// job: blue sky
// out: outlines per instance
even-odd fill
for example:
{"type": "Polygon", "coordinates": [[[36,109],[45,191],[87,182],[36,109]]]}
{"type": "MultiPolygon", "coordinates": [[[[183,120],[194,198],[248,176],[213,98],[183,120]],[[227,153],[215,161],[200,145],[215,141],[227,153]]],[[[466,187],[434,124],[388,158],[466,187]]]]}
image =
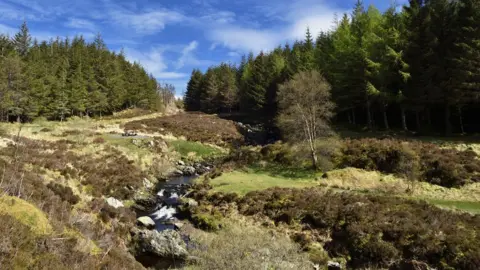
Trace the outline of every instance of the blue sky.
{"type": "MultiPolygon", "coordinates": [[[[108,47],[118,52],[122,47],[130,61],[138,61],[160,81],[175,84],[178,96],[184,91],[192,69],[197,68],[204,70],[210,65],[223,61],[238,62],[241,55],[250,51],[270,50],[280,44],[302,38],[308,25],[314,34],[330,28],[335,15],[350,11],[357,0],[339,0],[335,1],[317,0],[241,0],[237,1],[219,0],[172,0],[154,1],[142,0],[138,1],[122,0],[0,0],[0,33],[14,34],[21,23],[26,20],[33,36],[40,40],[47,40],[58,36],[63,37],[81,34],[88,40],[92,40],[96,33],[101,33],[108,47]]],[[[390,0],[364,0],[365,5],[374,4],[382,10],[390,5],[390,0]]],[[[400,3],[406,0],[396,0],[400,3]]]]}

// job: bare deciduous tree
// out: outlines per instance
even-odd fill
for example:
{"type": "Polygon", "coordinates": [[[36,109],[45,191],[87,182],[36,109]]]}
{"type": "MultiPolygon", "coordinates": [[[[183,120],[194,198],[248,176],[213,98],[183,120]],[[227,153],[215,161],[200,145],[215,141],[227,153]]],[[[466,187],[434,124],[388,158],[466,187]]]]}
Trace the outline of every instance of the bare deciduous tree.
{"type": "Polygon", "coordinates": [[[333,115],[334,104],[330,98],[330,93],[331,87],[324,77],[317,71],[312,70],[298,73],[289,81],[279,86],[278,100],[279,106],[279,114],[277,120],[279,126],[282,131],[285,138],[295,142],[306,142],[309,148],[314,169],[318,169],[318,162],[315,143],[318,138],[328,135],[331,131],[328,123],[333,115]]]}

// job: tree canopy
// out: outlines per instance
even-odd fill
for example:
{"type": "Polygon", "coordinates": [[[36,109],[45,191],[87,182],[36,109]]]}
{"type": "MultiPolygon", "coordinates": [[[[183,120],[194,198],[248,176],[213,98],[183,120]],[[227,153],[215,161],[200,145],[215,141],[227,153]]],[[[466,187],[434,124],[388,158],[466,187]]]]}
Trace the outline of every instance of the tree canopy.
{"type": "Polygon", "coordinates": [[[140,64],[127,61],[123,53],[116,53],[108,50],[100,34],[95,39],[92,43],[86,42],[82,36],[76,36],[72,39],[67,38],[63,39],[58,38],[47,41],[38,42],[31,37],[27,24],[23,23],[18,33],[11,37],[4,35],[0,35],[0,121],[10,120],[27,121],[39,116],[43,116],[53,120],[62,120],[70,116],[99,116],[132,107],[140,107],[146,109],[156,110],[162,108],[164,102],[173,102],[174,88],[170,85],[159,85],[153,76],[148,74],[140,64]]]}
{"type": "Polygon", "coordinates": [[[250,118],[257,118],[267,124],[272,123],[278,112],[278,85],[290,79],[299,72],[316,69],[325,77],[332,87],[331,94],[336,106],[336,122],[347,122],[351,124],[383,129],[400,128],[405,130],[450,132],[479,132],[480,128],[474,116],[480,112],[479,94],[480,88],[480,0],[460,0],[456,1],[440,0],[411,0],[401,9],[394,6],[382,12],[373,6],[365,7],[359,0],[350,14],[345,14],[335,21],[335,27],[330,31],[320,33],[315,40],[308,28],[304,40],[255,55],[244,56],[238,65],[223,64],[211,67],[206,74],[196,71],[193,75],[185,96],[193,106],[187,106],[187,110],[202,110],[210,112],[224,112],[229,108],[250,118]],[[231,87],[211,89],[213,79],[220,85],[225,83],[226,77],[231,87]],[[220,97],[225,95],[235,97],[226,101],[220,97]],[[234,83],[231,73],[236,72],[234,83]],[[221,67],[227,65],[228,69],[221,67]]]}

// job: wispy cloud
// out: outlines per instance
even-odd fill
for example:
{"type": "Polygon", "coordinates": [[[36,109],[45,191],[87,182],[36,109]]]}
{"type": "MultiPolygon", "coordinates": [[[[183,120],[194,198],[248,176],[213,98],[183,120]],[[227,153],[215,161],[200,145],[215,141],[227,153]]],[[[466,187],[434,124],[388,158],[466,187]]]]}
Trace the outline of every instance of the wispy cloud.
{"type": "Polygon", "coordinates": [[[168,65],[166,60],[163,55],[165,51],[164,48],[158,47],[159,48],[154,48],[145,52],[141,51],[131,48],[126,48],[124,49],[127,59],[132,62],[137,62],[142,65],[145,69],[155,77],[159,79],[177,79],[186,78],[189,74],[177,72],[168,71],[168,65]]]}
{"type": "Polygon", "coordinates": [[[116,10],[111,12],[111,16],[115,23],[134,30],[139,34],[153,34],[159,32],[164,29],[167,24],[172,23],[178,23],[186,18],[179,12],[163,9],[159,10],[144,12],[136,13],[132,12],[116,10]]]}
{"type": "Polygon", "coordinates": [[[280,5],[271,1],[267,1],[260,6],[255,6],[260,10],[269,11],[264,14],[264,19],[276,21],[275,27],[250,27],[240,21],[215,24],[210,24],[207,33],[207,38],[215,44],[220,44],[235,51],[247,52],[251,51],[256,52],[263,50],[270,50],[282,43],[304,38],[306,28],[309,27],[314,37],[321,31],[326,31],[332,28],[335,15],[346,11],[337,8],[333,8],[324,2],[320,1],[306,0],[299,0],[288,4],[280,5]]]}
{"type": "Polygon", "coordinates": [[[70,28],[80,29],[84,29],[92,31],[97,31],[97,28],[96,28],[94,23],[90,21],[85,19],[75,18],[69,18],[65,25],[70,28]]]}

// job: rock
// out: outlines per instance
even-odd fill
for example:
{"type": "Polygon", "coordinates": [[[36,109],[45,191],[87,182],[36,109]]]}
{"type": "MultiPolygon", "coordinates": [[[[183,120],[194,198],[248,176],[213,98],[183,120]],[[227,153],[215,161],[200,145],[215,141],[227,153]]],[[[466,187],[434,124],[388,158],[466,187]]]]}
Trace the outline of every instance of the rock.
{"type": "Polygon", "coordinates": [[[179,160],[178,162],[177,160],[177,165],[181,166],[185,166],[185,162],[181,160],[179,160]]]}
{"type": "Polygon", "coordinates": [[[144,217],[139,217],[137,220],[137,224],[141,226],[145,227],[149,229],[153,229],[155,227],[155,223],[153,219],[147,216],[142,216],[144,217]]]}
{"type": "Polygon", "coordinates": [[[151,181],[146,178],[143,179],[143,184],[145,188],[150,189],[154,187],[154,185],[151,181]]]}
{"type": "Polygon", "coordinates": [[[183,172],[181,170],[177,169],[178,170],[175,170],[171,173],[175,176],[182,176],[183,174],[183,172]]]}
{"type": "Polygon", "coordinates": [[[342,268],[342,267],[340,263],[332,261],[328,261],[327,265],[329,270],[343,269],[342,268]]]}
{"type": "Polygon", "coordinates": [[[185,243],[182,239],[181,235],[177,232],[173,230],[165,230],[161,232],[154,230],[143,230],[135,233],[134,240],[138,243],[139,252],[144,253],[152,254],[162,258],[186,259],[188,256],[187,248],[185,243]]]}
{"type": "Polygon", "coordinates": [[[124,204],[120,201],[112,197],[108,197],[106,201],[108,205],[113,206],[111,207],[117,208],[124,207],[124,204]]]}
{"type": "Polygon", "coordinates": [[[142,194],[136,194],[134,199],[135,203],[132,207],[136,210],[142,212],[152,212],[157,206],[158,200],[157,196],[154,196],[142,194]]]}
{"type": "Polygon", "coordinates": [[[181,222],[174,222],[173,224],[175,229],[178,230],[180,230],[185,224],[181,222]]]}
{"type": "Polygon", "coordinates": [[[197,201],[193,199],[189,198],[184,198],[182,202],[182,204],[188,207],[197,207],[199,205],[197,201]]]}
{"type": "Polygon", "coordinates": [[[184,166],[183,173],[183,174],[187,176],[191,176],[195,175],[196,171],[194,167],[190,166],[186,166],[185,168],[184,166]]]}

